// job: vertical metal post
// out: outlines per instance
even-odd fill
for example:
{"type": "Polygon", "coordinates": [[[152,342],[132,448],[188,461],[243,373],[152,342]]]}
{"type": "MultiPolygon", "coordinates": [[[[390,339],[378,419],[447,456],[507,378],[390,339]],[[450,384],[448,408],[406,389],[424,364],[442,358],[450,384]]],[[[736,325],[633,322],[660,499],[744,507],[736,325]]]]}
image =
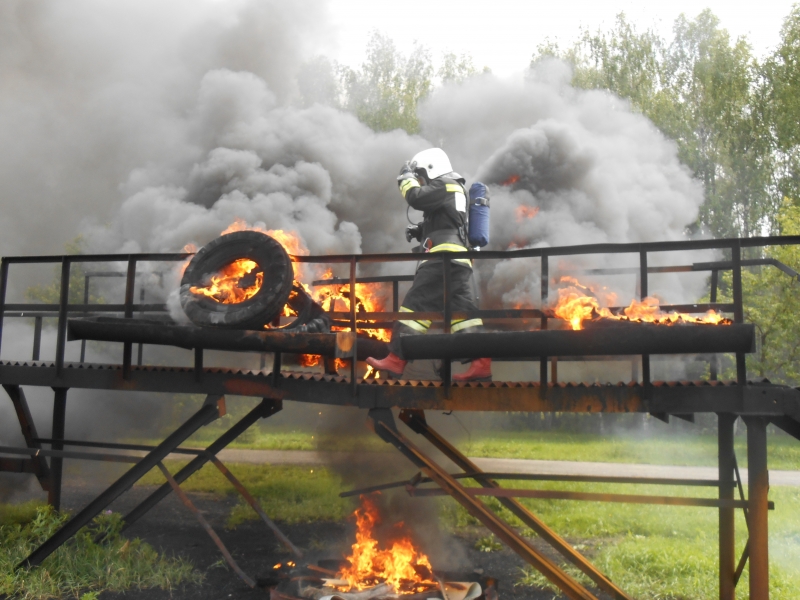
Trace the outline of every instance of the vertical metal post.
{"type": "MultiPolygon", "coordinates": [[[[64,447],[60,440],[64,440],[65,434],[66,401],[68,388],[54,388],[54,397],[51,438],[52,439],[51,448],[54,450],[63,450],[64,447]]],[[[60,511],[63,463],[63,458],[53,456],[50,463],[51,481],[48,500],[49,503],[55,510],[60,511]]]]}
{"type": "Polygon", "coordinates": [[[282,357],[280,352],[274,352],[273,359],[272,384],[271,384],[273,388],[278,389],[280,386],[282,363],[282,357]]]}
{"type": "Polygon", "coordinates": [[[42,323],[43,319],[40,315],[34,318],[34,334],[32,354],[32,360],[37,362],[40,358],[41,339],[42,331],[42,323]]]}
{"type": "MultiPolygon", "coordinates": [[[[132,318],[133,314],[133,301],[135,281],[136,260],[129,257],[127,269],[124,306],[125,306],[124,315],[125,318],[132,318]]],[[[123,379],[129,379],[130,377],[132,354],[132,342],[125,342],[123,346],[123,379]]]]}
{"type": "MultiPolygon", "coordinates": [[[[715,269],[711,271],[710,294],[710,303],[717,303],[719,271],[715,269]]],[[[709,367],[710,371],[710,380],[715,381],[718,379],[719,362],[718,355],[714,354],[711,358],[709,367]]]]}
{"type": "Polygon", "coordinates": [[[6,258],[4,256],[0,261],[0,347],[1,347],[5,310],[9,264],[6,258]]]}
{"type": "Polygon", "coordinates": [[[194,350],[194,366],[195,380],[199,382],[202,380],[203,372],[203,352],[204,352],[202,347],[196,347],[194,350]]]}
{"type": "Polygon", "coordinates": [[[63,256],[62,261],[60,284],[59,315],[57,329],[56,358],[56,376],[61,377],[63,373],[64,360],[65,356],[66,332],[69,295],[70,272],[71,262],[68,256],[63,256]]]}
{"type": "MultiPolygon", "coordinates": [[[[648,266],[647,251],[640,251],[640,269],[639,273],[640,285],[640,299],[643,300],[649,295],[648,275],[648,266]]],[[[650,364],[650,358],[649,354],[642,354],[642,383],[645,387],[649,386],[651,381],[650,364]]]]}
{"type": "Polygon", "coordinates": [[[392,312],[399,312],[399,281],[395,280],[392,283],[392,312]]]}
{"type": "Polygon", "coordinates": [[[768,524],[768,499],[769,481],[767,463],[767,420],[761,417],[744,417],[747,425],[748,481],[749,508],[748,512],[749,538],[749,579],[751,600],[768,600],[769,596],[768,524]]]}
{"type": "MultiPolygon", "coordinates": [[[[139,342],[137,350],[137,365],[142,367],[143,361],[143,344],[139,342]]],[[[140,303],[144,304],[145,294],[145,290],[143,286],[140,290],[140,303]]]]}
{"type": "MultiPolygon", "coordinates": [[[[89,292],[91,275],[85,275],[83,301],[84,305],[88,305],[89,301],[89,292]]],[[[80,355],[80,363],[85,363],[85,357],[86,345],[87,341],[85,339],[81,340],[80,355]]]]}
{"type": "MultiPolygon", "coordinates": [[[[548,318],[543,315],[548,302],[549,290],[549,259],[548,255],[543,253],[541,257],[541,286],[540,290],[541,306],[543,314],[541,317],[540,328],[545,331],[548,327],[548,318]]],[[[548,364],[548,357],[542,356],[540,359],[540,394],[543,398],[546,393],[548,378],[547,370],[548,364]]]]}
{"type": "MultiPolygon", "coordinates": [[[[443,281],[443,307],[444,329],[444,334],[450,334],[452,326],[452,317],[451,294],[452,290],[451,267],[451,260],[446,251],[442,255],[443,281]]],[[[441,374],[445,391],[445,397],[449,398],[451,393],[452,375],[451,377],[452,356],[442,357],[441,374]]]]}
{"type": "MultiPolygon", "coordinates": [[[[719,511],[719,596],[720,600],[735,600],[735,574],[736,566],[735,543],[735,508],[721,507],[719,511]]],[[[719,494],[720,500],[734,500],[734,426],[737,416],[729,413],[718,413],[718,446],[719,494]]]]}
{"type": "MultiPolygon", "coordinates": [[[[732,255],[732,288],[734,308],[734,323],[740,323],[744,322],[743,311],[743,301],[741,271],[741,247],[738,241],[731,247],[732,255]]],[[[740,386],[745,386],[747,377],[745,353],[739,352],[736,354],[737,376],[737,381],[740,386]]]]}
{"type": "Polygon", "coordinates": [[[358,356],[357,349],[357,331],[356,308],[357,299],[356,298],[356,270],[357,264],[355,255],[350,260],[349,286],[350,294],[350,314],[351,330],[354,334],[353,339],[352,355],[351,360],[351,381],[352,395],[355,397],[358,391],[357,383],[357,360],[358,356]]]}

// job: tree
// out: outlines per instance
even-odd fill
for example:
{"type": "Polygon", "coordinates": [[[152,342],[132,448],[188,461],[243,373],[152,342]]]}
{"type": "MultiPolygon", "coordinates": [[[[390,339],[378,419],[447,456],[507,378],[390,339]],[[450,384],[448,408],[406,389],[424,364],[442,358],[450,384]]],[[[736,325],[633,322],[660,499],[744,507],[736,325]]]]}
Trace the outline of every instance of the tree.
{"type": "Polygon", "coordinates": [[[452,52],[444,53],[442,63],[437,72],[437,74],[443,83],[459,83],[464,81],[478,73],[470,54],[465,54],[457,55],[452,52]]]}
{"type": "MultiPolygon", "coordinates": [[[[800,281],[770,265],[757,271],[743,271],[742,281],[745,315],[745,321],[755,323],[757,334],[757,353],[748,356],[748,371],[776,382],[794,385],[800,384],[800,322],[797,318],[800,308],[800,281]]],[[[800,206],[787,198],[782,205],[776,219],[781,235],[800,235],[800,206]]],[[[800,273],[800,249],[796,246],[775,246],[767,249],[765,256],[776,259],[795,271],[800,273]]]]}
{"type": "Polygon", "coordinates": [[[704,184],[705,196],[699,223],[717,237],[760,234],[773,228],[778,196],[772,185],[773,157],[766,88],[761,70],[744,39],[733,41],[708,9],[692,21],[681,15],[675,22],[673,40],[668,44],[649,29],[640,33],[620,14],[613,29],[606,33],[584,33],[577,44],[565,52],[551,44],[540,48],[533,61],[547,55],[559,56],[574,65],[573,84],[577,87],[608,90],[631,101],[632,107],[647,116],[667,136],[676,141],[681,159],[704,184]]]}
{"type": "Polygon", "coordinates": [[[433,67],[429,50],[416,44],[410,56],[404,56],[396,47],[390,38],[376,31],[372,35],[367,46],[367,58],[358,71],[347,68],[342,68],[341,77],[346,96],[345,107],[357,115],[360,120],[376,131],[388,131],[400,128],[412,133],[419,133],[419,123],[416,112],[418,103],[429,94],[432,88],[433,67]]]}

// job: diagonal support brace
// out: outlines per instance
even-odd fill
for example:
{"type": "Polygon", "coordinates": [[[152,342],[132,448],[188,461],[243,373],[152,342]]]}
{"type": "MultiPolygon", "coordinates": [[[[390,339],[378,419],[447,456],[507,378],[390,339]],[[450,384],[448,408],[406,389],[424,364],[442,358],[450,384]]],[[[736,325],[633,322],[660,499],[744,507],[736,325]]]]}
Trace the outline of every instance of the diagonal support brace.
{"type": "MultiPolygon", "coordinates": [[[[501,504],[586,575],[600,588],[617,600],[631,600],[631,598],[581,554],[537,517],[526,507],[513,497],[496,497],[501,504]]],[[[476,465],[428,425],[423,410],[401,410],[399,418],[416,433],[420,434],[465,472],[474,473],[473,479],[485,488],[501,488],[496,481],[480,475],[481,471],[476,465]]]]}
{"type": "MultiPolygon", "coordinates": [[[[258,420],[262,418],[267,418],[282,410],[282,401],[278,398],[264,398],[261,403],[254,408],[210,445],[205,450],[172,476],[179,485],[200,469],[217,454],[236,439],[258,420]]],[[[131,510],[123,519],[122,531],[126,530],[164,498],[171,493],[172,489],[168,482],[157,489],[138,505],[131,510]]]]}
{"type": "Polygon", "coordinates": [[[198,411],[174,432],[66,523],[19,564],[17,569],[39,566],[46,558],[72,537],[118,497],[126,491],[197,430],[225,414],[225,402],[223,396],[207,396],[205,403],[198,411]]]}
{"type": "Polygon", "coordinates": [[[514,530],[492,512],[483,502],[472,496],[438,464],[433,461],[397,430],[391,410],[378,408],[369,410],[368,424],[379,437],[394,446],[433,481],[441,487],[473,516],[480,521],[501,540],[554,584],[571,600],[598,600],[595,596],[549,559],[534,548],[514,530]]]}
{"type": "MultiPolygon", "coordinates": [[[[20,386],[16,385],[3,385],[3,386],[14,406],[25,442],[28,448],[41,449],[41,444],[36,440],[39,438],[24,392],[20,386]]],[[[49,491],[51,487],[51,474],[48,464],[43,456],[37,456],[32,459],[33,473],[35,474],[40,485],[44,491],[49,491]]]]}

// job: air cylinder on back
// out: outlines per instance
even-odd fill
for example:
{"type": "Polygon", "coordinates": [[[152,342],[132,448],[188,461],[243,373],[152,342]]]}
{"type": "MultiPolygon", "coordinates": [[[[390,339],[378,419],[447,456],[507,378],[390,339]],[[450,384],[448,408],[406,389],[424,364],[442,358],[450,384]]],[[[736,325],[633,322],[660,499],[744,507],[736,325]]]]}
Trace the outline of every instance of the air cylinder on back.
{"type": "Polygon", "coordinates": [[[489,243],[490,235],[490,205],[488,189],[482,182],[474,182],[469,189],[469,227],[468,236],[469,242],[472,247],[484,247],[489,243]]]}

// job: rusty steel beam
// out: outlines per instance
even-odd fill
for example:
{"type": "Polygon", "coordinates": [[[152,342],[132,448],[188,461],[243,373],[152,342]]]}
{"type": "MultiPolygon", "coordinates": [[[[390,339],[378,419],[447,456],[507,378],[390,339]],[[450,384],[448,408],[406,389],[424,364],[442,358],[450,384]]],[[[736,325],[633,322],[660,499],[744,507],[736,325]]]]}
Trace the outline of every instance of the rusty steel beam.
{"type": "MultiPolygon", "coordinates": [[[[2,385],[11,400],[14,406],[24,439],[27,447],[39,450],[41,449],[41,444],[38,440],[38,435],[24,392],[20,386],[14,385],[2,385]]],[[[36,464],[34,472],[40,485],[44,491],[49,491],[51,487],[51,476],[49,467],[44,457],[35,457],[31,460],[36,464]]]]}
{"type": "Polygon", "coordinates": [[[260,504],[245,487],[227,468],[216,456],[212,455],[208,457],[212,463],[229,481],[243,498],[259,516],[287,549],[298,559],[302,558],[303,554],[266,514],[260,504]]]}
{"type": "MultiPolygon", "coordinates": [[[[353,334],[349,332],[323,333],[294,333],[286,331],[267,331],[241,330],[181,325],[168,321],[97,317],[68,319],[68,340],[94,340],[99,341],[167,345],[190,349],[200,348],[214,350],[246,352],[275,352],[311,354],[342,358],[351,356],[353,334]]],[[[376,339],[359,339],[359,360],[371,356],[383,357],[388,353],[387,344],[376,339]]]]}
{"type": "Polygon", "coordinates": [[[453,336],[439,334],[404,336],[401,341],[404,356],[408,359],[465,358],[496,358],[515,357],[674,354],[733,352],[753,352],[755,341],[753,324],[667,326],[646,324],[622,324],[595,327],[578,331],[556,330],[497,333],[466,333],[453,336]]]}
{"type": "MultiPolygon", "coordinates": [[[[627,600],[631,598],[581,554],[523,505],[512,497],[499,497],[499,502],[525,524],[536,532],[539,536],[596,583],[599,587],[619,600],[627,600]]],[[[465,472],[476,474],[481,473],[480,469],[462,453],[428,425],[423,411],[404,410],[400,412],[400,419],[414,431],[426,439],[465,472]]],[[[499,485],[486,474],[473,476],[476,481],[486,489],[500,489],[499,485]]]]}
{"type": "Polygon", "coordinates": [[[246,584],[251,588],[256,587],[256,582],[241,569],[232,556],[222,541],[208,522],[180,487],[166,467],[159,461],[157,465],[178,497],[185,506],[194,514],[198,521],[215,543],[225,559],[227,563],[246,584]]]}
{"type": "MultiPolygon", "coordinates": [[[[739,500],[725,500],[710,498],[698,498],[675,496],[667,496],[624,494],[575,492],[552,490],[515,489],[505,488],[479,488],[465,487],[466,492],[473,496],[486,496],[500,498],[525,498],[590,501],[599,502],[641,504],[719,508],[748,508],[748,502],[739,500]]],[[[435,488],[420,488],[408,487],[409,494],[416,496],[435,496],[444,495],[448,493],[435,488]]],[[[774,503],[767,502],[768,509],[774,510],[774,503]]]]}
{"type": "Polygon", "coordinates": [[[749,499],[748,514],[749,540],[748,544],[749,554],[749,579],[751,600],[768,600],[769,596],[768,520],[768,500],[769,480],[767,464],[767,420],[760,417],[744,417],[747,428],[748,475],[749,499]]]}
{"type": "MultiPolygon", "coordinates": [[[[736,568],[735,545],[735,509],[730,507],[720,507],[718,516],[719,528],[719,600],[735,600],[735,572],[736,568]]],[[[734,500],[734,463],[735,459],[734,448],[734,426],[737,416],[729,413],[720,413],[718,417],[718,465],[719,481],[731,484],[726,486],[720,486],[719,493],[720,500],[734,500]]]]}
{"type": "Polygon", "coordinates": [[[571,600],[598,600],[595,596],[548,558],[539,552],[506,523],[499,518],[483,503],[470,494],[440,466],[433,461],[397,430],[391,411],[387,409],[373,409],[369,411],[368,424],[381,439],[393,445],[416,466],[466,509],[468,513],[480,521],[501,540],[554,584],[571,600]]]}

